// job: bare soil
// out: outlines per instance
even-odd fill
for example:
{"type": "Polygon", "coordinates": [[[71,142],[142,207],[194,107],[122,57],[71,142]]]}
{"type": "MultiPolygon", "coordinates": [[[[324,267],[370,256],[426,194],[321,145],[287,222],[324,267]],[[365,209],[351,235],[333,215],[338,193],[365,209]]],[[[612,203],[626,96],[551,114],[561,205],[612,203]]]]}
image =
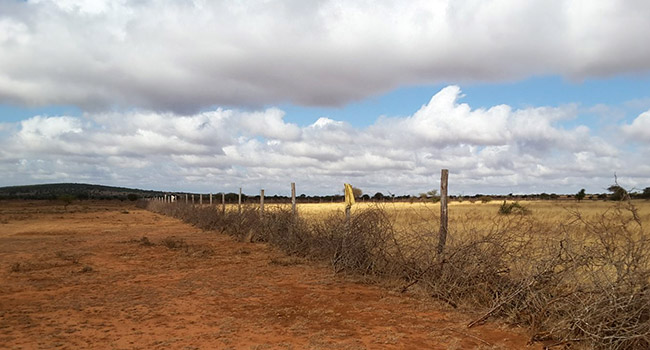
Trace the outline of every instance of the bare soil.
{"type": "Polygon", "coordinates": [[[61,203],[52,202],[0,201],[0,349],[349,349],[541,349],[541,344],[527,345],[527,336],[523,331],[492,323],[469,329],[465,326],[475,315],[459,313],[431,299],[399,294],[389,288],[365,284],[334,274],[325,266],[286,256],[266,244],[241,243],[216,232],[205,232],[176,220],[118,202],[78,202],[65,209],[61,203]]]}

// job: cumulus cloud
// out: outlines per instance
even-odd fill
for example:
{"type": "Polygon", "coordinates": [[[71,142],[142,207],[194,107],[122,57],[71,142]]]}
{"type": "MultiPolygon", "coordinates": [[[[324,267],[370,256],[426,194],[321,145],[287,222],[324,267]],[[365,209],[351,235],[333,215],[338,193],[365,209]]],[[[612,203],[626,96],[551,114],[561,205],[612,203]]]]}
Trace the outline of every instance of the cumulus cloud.
{"type": "Polygon", "coordinates": [[[404,85],[450,81],[502,81],[547,74],[559,74],[571,79],[643,72],[650,70],[650,46],[645,44],[650,27],[650,3],[643,0],[624,1],[481,1],[423,0],[406,2],[394,0],[363,2],[331,0],[307,1],[261,1],[92,0],[80,1],[56,0],[0,1],[0,102],[28,105],[70,104],[93,110],[134,106],[150,110],[192,113],[214,105],[273,105],[286,102],[305,105],[340,105],[404,85]]]}
{"type": "MultiPolygon", "coordinates": [[[[370,127],[356,128],[345,122],[323,117],[304,127],[285,122],[283,111],[273,108],[253,112],[222,108],[191,114],[181,114],[141,111],[87,114],[82,117],[58,116],[35,116],[5,130],[6,137],[0,140],[0,177],[5,185],[51,181],[89,182],[172,190],[232,191],[241,186],[251,193],[265,187],[270,193],[284,191],[288,182],[296,181],[306,193],[336,193],[343,182],[350,182],[369,192],[417,193],[437,186],[439,169],[449,167],[453,179],[450,186],[452,193],[573,192],[583,187],[591,191],[604,191],[617,169],[620,182],[635,186],[646,186],[650,179],[639,154],[624,152],[626,144],[614,143],[594,135],[589,128],[576,122],[578,110],[575,106],[515,108],[505,105],[477,109],[460,102],[461,89],[450,85],[436,94],[414,114],[406,117],[381,117],[370,127]],[[563,126],[565,120],[571,120],[570,127],[563,126]]],[[[645,112],[631,124],[620,126],[623,131],[646,143],[650,112],[645,112]]]]}
{"type": "Polygon", "coordinates": [[[645,112],[640,115],[630,124],[623,125],[622,128],[623,133],[627,136],[638,141],[644,142],[650,146],[650,110],[645,112]]]}

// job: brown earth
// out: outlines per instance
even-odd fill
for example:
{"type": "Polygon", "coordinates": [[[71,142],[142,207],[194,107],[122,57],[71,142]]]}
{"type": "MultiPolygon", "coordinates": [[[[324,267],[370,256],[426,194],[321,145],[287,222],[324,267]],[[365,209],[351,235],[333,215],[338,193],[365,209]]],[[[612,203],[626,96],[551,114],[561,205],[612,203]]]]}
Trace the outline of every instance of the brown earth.
{"type": "Polygon", "coordinates": [[[359,283],[345,277],[335,275],[325,266],[289,257],[264,244],[241,243],[217,232],[205,232],[173,219],[117,202],[89,202],[65,207],[57,202],[0,202],[0,349],[354,349],[541,349],[539,344],[527,346],[527,336],[521,331],[493,323],[469,329],[465,326],[476,315],[462,314],[430,299],[400,294],[388,288],[359,283]]]}

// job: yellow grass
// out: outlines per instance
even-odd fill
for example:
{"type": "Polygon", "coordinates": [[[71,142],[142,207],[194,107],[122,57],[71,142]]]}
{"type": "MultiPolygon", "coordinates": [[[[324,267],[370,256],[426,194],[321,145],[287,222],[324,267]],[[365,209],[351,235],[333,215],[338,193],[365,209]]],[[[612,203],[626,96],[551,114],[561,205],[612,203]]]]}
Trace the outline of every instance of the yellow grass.
{"type": "MultiPolygon", "coordinates": [[[[551,226],[555,226],[568,223],[575,219],[575,212],[579,213],[586,219],[593,219],[620,206],[622,202],[585,200],[580,202],[567,200],[551,201],[547,200],[543,201],[519,201],[519,203],[529,209],[531,213],[528,217],[536,222],[551,226]]],[[[418,202],[358,202],[352,208],[352,215],[363,210],[373,208],[382,208],[388,214],[396,229],[405,229],[409,230],[422,229],[437,231],[439,226],[440,203],[418,202]]],[[[449,231],[464,231],[459,228],[470,225],[475,228],[491,227],[495,220],[499,218],[498,211],[503,202],[496,200],[486,203],[465,201],[461,202],[454,201],[449,203],[449,231]]],[[[317,220],[332,215],[344,215],[345,204],[341,202],[329,203],[302,203],[297,205],[297,209],[300,216],[308,220],[317,220]]],[[[643,225],[650,225],[650,201],[644,200],[632,200],[633,204],[637,209],[643,225]]],[[[269,204],[265,204],[268,211],[278,207],[286,209],[290,209],[290,204],[269,204]]],[[[227,204],[228,211],[237,210],[237,204],[227,204]]],[[[247,206],[256,205],[248,202],[247,206]]]]}
{"type": "MultiPolygon", "coordinates": [[[[603,201],[565,201],[518,201],[522,205],[531,210],[530,216],[538,221],[553,224],[566,223],[575,217],[573,212],[577,211],[587,218],[595,217],[614,209],[621,202],[603,201]]],[[[439,226],[440,205],[436,203],[424,202],[410,203],[406,202],[362,203],[354,204],[352,211],[353,215],[357,211],[370,208],[381,207],[395,220],[398,227],[402,225],[418,225],[428,222],[439,226]]],[[[479,226],[492,224],[494,218],[498,216],[498,211],[503,201],[493,201],[486,203],[464,201],[449,203],[449,222],[450,228],[471,221],[474,225],[479,226]]],[[[316,219],[339,212],[343,216],[344,208],[344,203],[319,203],[317,204],[298,204],[298,211],[302,217],[316,219]]],[[[642,222],[646,225],[650,224],[650,201],[642,200],[631,201],[639,212],[642,222]]]]}

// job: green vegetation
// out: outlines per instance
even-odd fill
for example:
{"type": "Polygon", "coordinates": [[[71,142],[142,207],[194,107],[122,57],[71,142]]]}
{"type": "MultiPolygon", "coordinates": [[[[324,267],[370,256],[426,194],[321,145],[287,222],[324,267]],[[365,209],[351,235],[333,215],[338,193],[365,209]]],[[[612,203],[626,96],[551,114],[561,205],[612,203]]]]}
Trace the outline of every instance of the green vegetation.
{"type": "Polygon", "coordinates": [[[527,215],[531,213],[531,211],[526,207],[522,205],[517,202],[506,203],[505,199],[499,209],[498,213],[501,215],[508,215],[512,214],[521,215],[527,215]]]}
{"type": "Polygon", "coordinates": [[[609,199],[615,201],[619,201],[627,198],[628,196],[628,192],[622,187],[617,184],[616,184],[609,187],[608,191],[612,193],[610,194],[609,199]]]}

